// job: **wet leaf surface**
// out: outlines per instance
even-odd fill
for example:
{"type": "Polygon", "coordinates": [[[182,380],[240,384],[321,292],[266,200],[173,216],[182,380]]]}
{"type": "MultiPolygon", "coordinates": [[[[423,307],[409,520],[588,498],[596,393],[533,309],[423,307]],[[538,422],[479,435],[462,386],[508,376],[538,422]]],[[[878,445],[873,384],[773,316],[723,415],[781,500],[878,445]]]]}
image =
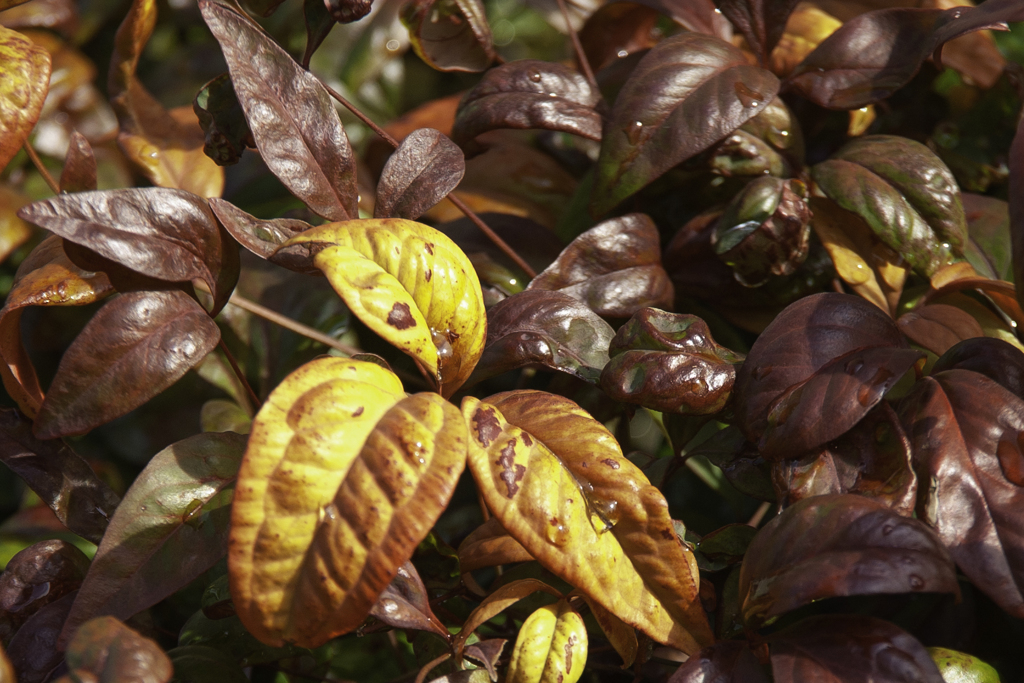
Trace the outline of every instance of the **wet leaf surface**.
{"type": "Polygon", "coordinates": [[[585,381],[596,383],[608,359],[608,346],[614,334],[613,328],[582,302],[566,293],[528,290],[511,296],[498,303],[487,312],[488,335],[486,344],[473,378],[475,381],[532,364],[539,364],[552,369],[571,374],[585,381]]]}
{"type": "Polygon", "coordinates": [[[643,307],[670,307],[673,300],[672,285],[662,265],[658,230],[653,221],[645,214],[628,214],[598,224],[577,237],[562,252],[554,262],[532,280],[526,289],[556,291],[578,298],[599,315],[612,318],[627,318],[643,307]]]}
{"type": "Polygon", "coordinates": [[[95,156],[91,146],[87,139],[75,130],[71,136],[65,163],[60,176],[59,185],[62,192],[71,193],[93,191],[97,189],[97,166],[95,156]]]}
{"type": "Polygon", "coordinates": [[[492,36],[483,5],[479,0],[414,0],[403,7],[401,20],[408,27],[411,44],[417,55],[430,66],[441,71],[462,71],[477,72],[485,70],[495,58],[492,36]]]}
{"type": "Polygon", "coordinates": [[[42,683],[47,680],[53,670],[60,665],[64,657],[58,646],[58,638],[76,595],[72,592],[45,606],[30,617],[21,627],[7,646],[7,653],[19,683],[42,683]]]}
{"type": "Polygon", "coordinates": [[[942,683],[943,679],[924,646],[911,635],[889,622],[872,617],[849,615],[830,615],[805,619],[769,638],[773,676],[776,683],[795,683],[814,680],[824,683],[869,683],[875,681],[942,683]]]}
{"type": "Polygon", "coordinates": [[[779,86],[777,78],[768,71],[749,65],[738,49],[718,39],[701,34],[684,32],[663,40],[642,59],[615,100],[603,140],[591,208],[594,215],[601,216],[674,166],[710,147],[765,108],[775,95],[779,86]]]}
{"type": "Polygon", "coordinates": [[[798,0],[721,0],[720,7],[722,13],[744,37],[761,64],[766,64],[769,56],[785,30],[788,17],[798,4],[798,0]]]}
{"type": "Polygon", "coordinates": [[[231,9],[212,0],[204,0],[200,6],[207,24],[220,44],[229,68],[232,82],[258,149],[269,168],[294,195],[307,204],[312,211],[330,220],[345,220],[358,217],[354,155],[338,115],[325,89],[313,75],[303,69],[281,48],[249,20],[231,9]]]}
{"type": "Polygon", "coordinates": [[[902,413],[914,450],[915,460],[926,494],[919,506],[921,517],[935,528],[961,570],[986,594],[1011,614],[1024,615],[1024,548],[1017,533],[1024,483],[1024,456],[1021,445],[1024,428],[1024,401],[983,375],[963,369],[950,369],[919,381],[905,401],[902,413]]]}
{"type": "Polygon", "coordinates": [[[229,202],[215,198],[210,200],[209,205],[219,222],[232,237],[251,252],[264,259],[269,259],[279,247],[293,237],[314,227],[302,220],[284,218],[265,220],[259,219],[243,211],[229,202]]]}
{"type": "Polygon", "coordinates": [[[556,604],[539,608],[524,621],[513,649],[506,680],[510,683],[539,683],[556,680],[566,683],[575,683],[583,674],[588,652],[588,637],[582,618],[569,605],[565,599],[556,604]]]}
{"type": "Polygon", "coordinates": [[[277,645],[288,642],[315,647],[358,626],[447,505],[464,466],[466,437],[459,411],[437,395],[424,393],[406,397],[396,376],[374,363],[323,357],[296,370],[272,393],[255,420],[238,482],[232,518],[229,562],[235,606],[246,628],[265,643],[277,645]]]}
{"type": "Polygon", "coordinates": [[[486,327],[480,324],[484,314],[482,295],[475,271],[463,252],[445,235],[425,225],[402,219],[374,219],[327,224],[305,232],[286,243],[274,256],[274,262],[283,263],[283,259],[322,271],[353,313],[377,334],[419,362],[436,381],[444,396],[451,396],[469,377],[482,353],[486,336],[486,327]]]}
{"type": "Polygon", "coordinates": [[[595,108],[600,101],[600,93],[592,89],[587,80],[578,72],[558,63],[535,60],[516,60],[488,70],[482,79],[460,102],[452,132],[452,139],[462,147],[484,132],[500,128],[534,129],[565,132],[600,141],[602,134],[602,118],[595,108]]]}
{"type": "Polygon", "coordinates": [[[396,576],[380,595],[370,612],[375,618],[395,628],[430,631],[446,639],[450,637],[447,629],[430,609],[427,592],[422,580],[413,564],[408,561],[399,567],[396,576]]]}
{"type": "Polygon", "coordinates": [[[63,540],[49,540],[36,543],[17,553],[8,563],[0,579],[0,643],[8,643],[24,622],[47,605],[78,589],[89,566],[89,559],[78,548],[63,540]]]}
{"type": "Polygon", "coordinates": [[[581,590],[621,620],[676,648],[695,652],[711,635],[697,599],[696,564],[675,534],[664,498],[636,466],[625,458],[611,434],[571,400],[540,392],[518,391],[491,396],[485,403],[469,396],[463,400],[463,411],[470,433],[469,465],[488,505],[510,534],[548,569],[581,590]]]}
{"type": "Polygon", "coordinates": [[[99,543],[119,503],[119,498],[110,487],[97,476],[88,463],[60,440],[41,441],[33,435],[31,422],[15,410],[0,410],[0,460],[24,481],[56,515],[59,520],[72,531],[94,543],[99,543]]]}
{"type": "Polygon", "coordinates": [[[0,26],[0,64],[6,76],[0,88],[0,169],[7,165],[27,140],[40,115],[49,87],[51,60],[49,53],[17,32],[0,26]]]}
{"type": "Polygon", "coordinates": [[[174,593],[205,572],[224,556],[227,546],[230,492],[225,490],[235,481],[245,444],[245,437],[234,433],[207,433],[194,436],[170,446],[154,456],[126,493],[112,518],[69,616],[62,635],[63,643],[73,636],[77,628],[94,617],[109,615],[125,620],[174,593]]]}
{"type": "Polygon", "coordinates": [[[106,616],[94,619],[81,626],[69,644],[65,656],[69,671],[69,680],[92,680],[98,683],[168,683],[174,672],[171,661],[155,642],[142,636],[113,617],[106,616]]]}
{"type": "Polygon", "coordinates": [[[901,516],[883,504],[857,495],[843,494],[812,497],[789,507],[760,530],[746,553],[740,577],[740,591],[744,619],[752,628],[813,601],[836,596],[885,593],[944,592],[959,594],[954,565],[937,535],[922,522],[901,516]]]}
{"type": "Polygon", "coordinates": [[[462,152],[449,138],[439,131],[429,128],[422,128],[411,132],[389,158],[378,182],[374,218],[386,218],[393,217],[415,220],[440,201],[460,183],[465,172],[465,160],[462,152]]]}
{"type": "Polygon", "coordinates": [[[601,6],[589,17],[579,33],[580,41],[592,69],[598,71],[629,55],[649,49],[655,45],[661,36],[657,24],[662,15],[656,8],[633,2],[615,2],[601,6]]]}
{"type": "Polygon", "coordinates": [[[768,678],[747,644],[739,641],[723,641],[701,651],[698,656],[693,657],[677,669],[667,683],[768,683],[768,678]]]}

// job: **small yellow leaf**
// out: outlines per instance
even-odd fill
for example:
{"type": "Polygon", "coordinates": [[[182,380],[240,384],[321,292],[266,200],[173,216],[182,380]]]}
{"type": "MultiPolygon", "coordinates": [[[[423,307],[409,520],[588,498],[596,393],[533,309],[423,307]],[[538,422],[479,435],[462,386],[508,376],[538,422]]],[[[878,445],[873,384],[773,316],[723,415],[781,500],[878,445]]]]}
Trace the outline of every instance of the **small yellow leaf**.
{"type": "Polygon", "coordinates": [[[803,2],[798,5],[788,18],[783,34],[769,58],[769,68],[780,77],[790,74],[797,65],[826,38],[841,26],[842,22],[830,14],[809,3],[803,2]]]}
{"type": "Polygon", "coordinates": [[[5,261],[12,252],[28,240],[32,233],[31,226],[17,216],[17,210],[29,202],[30,200],[6,186],[0,186],[0,262],[5,261]]]}
{"type": "Polygon", "coordinates": [[[582,675],[588,654],[588,640],[583,620],[564,599],[555,604],[543,607],[531,614],[522,625],[514,647],[506,679],[506,683],[575,683],[582,675]]]}
{"type": "Polygon", "coordinates": [[[330,223],[307,231],[291,239],[276,252],[274,259],[285,257],[305,262],[322,271],[354,314],[376,333],[418,361],[437,382],[443,396],[451,396],[468,378],[482,353],[486,335],[486,316],[479,281],[472,265],[463,252],[446,236],[430,227],[405,219],[373,219],[330,223]]]}
{"type": "Polygon", "coordinates": [[[287,641],[311,648],[356,628],[446,507],[465,464],[466,428],[456,408],[434,393],[423,393],[406,397],[395,374],[373,363],[349,359],[319,358],[297,369],[272,393],[255,419],[236,487],[229,547],[231,590],[238,614],[248,630],[265,643],[279,645],[287,641]]]}
{"type": "Polygon", "coordinates": [[[481,604],[477,606],[466,620],[461,631],[453,640],[452,649],[457,657],[461,657],[467,641],[477,628],[497,615],[516,602],[538,591],[547,593],[558,598],[563,597],[557,590],[537,579],[522,579],[503,585],[485,598],[481,604]]]}
{"type": "Polygon", "coordinates": [[[40,115],[48,90],[51,71],[51,59],[46,50],[37,46],[17,32],[0,26],[0,72],[3,76],[0,80],[0,171],[4,168],[24,144],[40,115]]]}

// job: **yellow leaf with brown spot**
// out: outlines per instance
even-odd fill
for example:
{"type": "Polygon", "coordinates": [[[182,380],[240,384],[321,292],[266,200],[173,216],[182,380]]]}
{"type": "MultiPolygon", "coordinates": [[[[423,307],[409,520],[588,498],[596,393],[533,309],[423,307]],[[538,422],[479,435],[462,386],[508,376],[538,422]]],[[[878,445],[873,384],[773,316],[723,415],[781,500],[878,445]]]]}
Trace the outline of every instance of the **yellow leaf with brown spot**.
{"type": "Polygon", "coordinates": [[[483,401],[468,396],[461,407],[470,432],[469,464],[485,502],[512,537],[549,570],[571,584],[627,624],[636,627],[657,641],[693,654],[714,640],[698,598],[699,576],[694,558],[676,536],[664,497],[622,453],[613,435],[571,400],[538,391],[517,391],[495,395],[483,401]]]}
{"type": "Polygon", "coordinates": [[[294,268],[315,268],[322,271],[353,313],[377,334],[415,359],[437,383],[444,397],[451,396],[468,378],[480,357],[486,338],[486,315],[478,277],[470,261],[454,242],[429,226],[403,219],[371,219],[330,223],[304,232],[285,243],[271,259],[294,268]]]}
{"type": "Polygon", "coordinates": [[[37,46],[17,32],[0,26],[0,72],[3,76],[0,80],[0,171],[6,166],[25,143],[41,112],[48,90],[51,71],[51,59],[46,50],[37,46]]]}
{"type": "Polygon", "coordinates": [[[462,656],[467,641],[479,627],[499,614],[514,603],[536,592],[544,592],[559,598],[563,597],[561,593],[552,587],[537,579],[523,579],[513,581],[498,588],[484,599],[467,618],[459,634],[454,637],[452,644],[452,649],[457,658],[462,656]]]}
{"type": "Polygon", "coordinates": [[[358,626],[447,505],[466,462],[466,428],[456,408],[433,392],[406,397],[395,374],[371,362],[323,357],[298,368],[275,389],[254,420],[235,493],[228,560],[232,595],[239,617],[250,632],[266,644],[294,643],[303,647],[315,647],[358,626]]]}
{"type": "Polygon", "coordinates": [[[506,683],[575,683],[582,676],[588,653],[588,638],[582,618],[564,599],[555,604],[543,607],[532,613],[522,625],[514,647],[506,679],[506,683]]]}

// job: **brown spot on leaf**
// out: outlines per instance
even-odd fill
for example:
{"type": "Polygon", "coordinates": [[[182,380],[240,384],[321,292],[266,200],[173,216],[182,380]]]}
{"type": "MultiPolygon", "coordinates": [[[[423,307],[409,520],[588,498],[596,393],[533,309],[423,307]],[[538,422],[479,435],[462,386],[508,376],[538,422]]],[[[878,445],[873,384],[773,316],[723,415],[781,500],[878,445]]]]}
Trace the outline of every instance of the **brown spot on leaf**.
{"type": "Polygon", "coordinates": [[[364,410],[364,406],[361,406],[355,410],[352,414],[352,417],[357,417],[363,414],[364,410]]]}
{"type": "Polygon", "coordinates": [[[519,490],[519,482],[524,478],[526,470],[525,466],[514,463],[516,439],[510,439],[507,444],[501,451],[501,455],[495,463],[501,466],[503,470],[499,477],[506,484],[508,497],[511,499],[519,490]]]}
{"type": "Polygon", "coordinates": [[[434,253],[433,246],[435,246],[431,243],[425,243],[425,248],[427,252],[431,255],[435,254],[434,253]]]}
{"type": "Polygon", "coordinates": [[[388,315],[387,323],[397,329],[402,330],[412,327],[416,324],[411,314],[409,305],[401,302],[396,302],[388,315]]]}
{"type": "Polygon", "coordinates": [[[667,530],[663,530],[662,529],[661,534],[666,540],[670,540],[674,538],[675,537],[674,533],[667,530]]]}
{"type": "Polygon", "coordinates": [[[549,525],[556,527],[558,526],[558,519],[554,517],[552,517],[549,521],[549,525]]]}
{"type": "Polygon", "coordinates": [[[573,633],[568,639],[564,647],[566,665],[565,666],[565,671],[570,673],[572,665],[572,648],[577,640],[577,636],[573,633]]]}
{"type": "Polygon", "coordinates": [[[613,469],[617,470],[621,467],[616,461],[610,458],[605,458],[602,462],[613,469]]]}
{"type": "Polygon", "coordinates": [[[526,447],[532,447],[533,443],[532,439],[525,431],[522,435],[523,442],[526,447]]]}
{"type": "Polygon", "coordinates": [[[484,447],[488,447],[501,433],[501,428],[498,420],[495,415],[495,410],[491,408],[477,410],[473,418],[473,424],[478,436],[478,439],[484,447]]]}
{"type": "Polygon", "coordinates": [[[432,270],[430,269],[426,269],[425,274],[425,280],[430,283],[432,276],[432,270]]]}

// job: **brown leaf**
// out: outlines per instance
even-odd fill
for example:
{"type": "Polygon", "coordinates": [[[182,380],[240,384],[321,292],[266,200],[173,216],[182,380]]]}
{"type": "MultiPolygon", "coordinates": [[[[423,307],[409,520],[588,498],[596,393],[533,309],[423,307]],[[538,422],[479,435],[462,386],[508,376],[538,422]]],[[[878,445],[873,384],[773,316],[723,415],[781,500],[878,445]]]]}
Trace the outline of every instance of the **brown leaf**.
{"type": "Polygon", "coordinates": [[[440,201],[460,183],[465,172],[465,161],[462,151],[444,134],[432,128],[422,128],[414,131],[406,137],[388,160],[378,182],[374,212],[374,218],[398,217],[415,220],[440,201]]]}
{"type": "Polygon", "coordinates": [[[34,0],[26,3],[15,3],[0,16],[0,25],[20,31],[25,29],[38,28],[43,28],[51,30],[68,40],[72,39],[79,27],[80,21],[77,4],[72,0],[34,0]]]}
{"type": "Polygon", "coordinates": [[[0,69],[6,74],[0,87],[0,168],[5,167],[26,142],[41,112],[48,91],[51,68],[51,60],[47,51],[37,46],[17,32],[0,26],[0,69]]]}
{"type": "Polygon", "coordinates": [[[65,353],[34,425],[35,436],[44,439],[85,433],[141,405],[174,383],[216,346],[220,338],[220,328],[195,301],[179,290],[123,293],[99,310],[65,353]]]}
{"type": "Polygon", "coordinates": [[[448,640],[450,636],[447,629],[434,614],[430,608],[426,589],[417,571],[412,563],[408,561],[399,567],[397,575],[378,597],[377,601],[371,609],[370,614],[384,623],[396,628],[430,631],[448,640]]]}
{"type": "Polygon", "coordinates": [[[579,37],[590,66],[597,71],[631,54],[647,50],[655,45],[661,33],[656,26],[662,15],[657,9],[632,2],[614,2],[603,5],[589,17],[579,33],[579,37]]]}
{"type": "Polygon", "coordinates": [[[719,4],[722,12],[742,35],[761,64],[766,64],[769,56],[783,34],[789,16],[797,4],[799,0],[720,0],[719,4]]]}
{"type": "Polygon", "coordinates": [[[404,5],[402,12],[402,21],[409,29],[411,44],[417,55],[433,68],[443,71],[465,71],[476,72],[485,70],[495,58],[492,35],[481,0],[414,0],[404,5]]]}
{"type": "Polygon", "coordinates": [[[211,197],[208,204],[220,223],[234,239],[251,252],[264,259],[268,259],[280,246],[293,237],[314,227],[305,221],[284,218],[265,220],[259,219],[243,211],[226,200],[211,197]]]}
{"type": "Polygon", "coordinates": [[[460,569],[465,573],[474,571],[477,569],[499,565],[534,560],[533,556],[517,541],[511,537],[498,520],[493,517],[472,532],[463,540],[458,549],[460,569]]]}
{"type": "Polygon", "coordinates": [[[172,662],[155,642],[142,636],[113,617],[106,616],[94,619],[81,626],[68,646],[66,656],[70,680],[103,683],[167,683],[173,675],[172,662]]]}
{"type": "Polygon", "coordinates": [[[72,133],[64,166],[62,170],[59,183],[61,192],[71,193],[93,191],[97,189],[97,168],[95,156],[91,146],[86,138],[76,130],[72,133]]]}
{"type": "Polygon", "coordinates": [[[944,304],[930,304],[905,313],[896,322],[903,333],[913,342],[940,356],[957,343],[967,339],[986,336],[979,323],[971,315],[959,308],[944,304]]]}
{"type": "Polygon", "coordinates": [[[20,628],[8,645],[7,652],[16,674],[18,683],[43,683],[49,679],[50,675],[63,659],[63,654],[57,646],[59,634],[75,598],[77,592],[74,591],[47,605],[31,616],[20,628]]]}
{"type": "Polygon", "coordinates": [[[36,543],[20,551],[9,560],[0,580],[0,643],[8,643],[24,622],[43,607],[78,589],[89,566],[89,559],[75,546],[63,540],[49,540],[36,543]]]}
{"type": "Polygon", "coordinates": [[[935,375],[946,370],[957,369],[969,370],[986,376],[1024,400],[1024,354],[1016,347],[1003,340],[985,337],[966,340],[952,347],[938,359],[932,369],[931,374],[935,375]]]}

